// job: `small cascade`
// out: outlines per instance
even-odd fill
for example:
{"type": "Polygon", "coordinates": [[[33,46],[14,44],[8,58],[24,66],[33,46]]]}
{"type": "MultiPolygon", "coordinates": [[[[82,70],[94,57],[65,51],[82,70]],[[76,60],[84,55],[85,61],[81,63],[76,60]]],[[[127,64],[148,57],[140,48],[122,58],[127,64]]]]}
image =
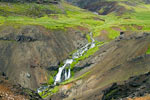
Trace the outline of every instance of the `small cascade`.
{"type": "Polygon", "coordinates": [[[69,79],[71,76],[71,68],[69,68],[67,79],[69,79]]]}
{"type": "MultiPolygon", "coordinates": [[[[56,76],[55,77],[54,85],[56,85],[56,84],[64,81],[69,79],[71,76],[71,66],[70,66],[73,62],[74,61],[78,58],[79,58],[85,54],[88,50],[95,47],[96,45],[95,41],[93,37],[92,32],[89,34],[91,38],[91,42],[86,44],[86,45],[79,49],[74,53],[72,54],[72,58],[71,59],[67,59],[62,63],[64,63],[62,67],[60,67],[56,76]]],[[[44,86],[46,87],[41,87],[37,90],[39,94],[41,92],[42,92],[46,89],[50,87],[48,86],[44,86]]]]}
{"type": "MultiPolygon", "coordinates": [[[[54,85],[56,85],[58,83],[62,82],[62,77],[61,79],[63,70],[65,70],[65,80],[69,79],[71,74],[69,70],[67,75],[67,69],[65,69],[68,65],[69,67],[71,63],[72,65],[73,59],[68,59],[63,63],[65,64],[61,67],[60,67],[55,79],[54,85]]],[[[70,70],[70,67],[69,68],[70,70]]]]}
{"type": "Polygon", "coordinates": [[[94,48],[96,45],[95,40],[94,40],[92,32],[90,33],[91,41],[92,41],[91,44],[90,48],[94,48]]]}
{"type": "Polygon", "coordinates": [[[68,76],[67,75],[67,69],[65,69],[65,79],[66,81],[68,76]]]}

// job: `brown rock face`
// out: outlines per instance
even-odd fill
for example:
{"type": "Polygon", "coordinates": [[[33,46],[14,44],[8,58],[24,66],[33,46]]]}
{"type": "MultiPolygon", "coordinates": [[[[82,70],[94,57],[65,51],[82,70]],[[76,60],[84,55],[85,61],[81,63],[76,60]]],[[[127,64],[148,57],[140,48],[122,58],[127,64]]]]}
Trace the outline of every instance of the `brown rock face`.
{"type": "Polygon", "coordinates": [[[63,60],[68,57],[70,52],[76,49],[81,45],[87,42],[83,34],[72,29],[68,31],[64,30],[53,30],[51,31],[39,26],[23,26],[22,28],[16,29],[12,27],[2,27],[0,33],[0,70],[5,73],[11,81],[21,84],[24,87],[33,89],[37,88],[40,84],[48,81],[48,74],[46,69],[52,66],[57,66],[59,62],[63,60]]]}

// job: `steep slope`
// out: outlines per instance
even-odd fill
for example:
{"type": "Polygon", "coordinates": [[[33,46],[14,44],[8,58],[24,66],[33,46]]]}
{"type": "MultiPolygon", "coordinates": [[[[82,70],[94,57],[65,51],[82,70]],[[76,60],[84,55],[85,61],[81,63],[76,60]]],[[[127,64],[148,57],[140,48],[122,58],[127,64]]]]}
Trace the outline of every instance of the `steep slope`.
{"type": "MultiPolygon", "coordinates": [[[[98,52],[90,58],[89,59],[93,59],[95,60],[94,64],[91,65],[90,69],[85,72],[89,72],[88,73],[84,73],[82,78],[78,80],[72,81],[68,83],[65,85],[60,86],[60,91],[57,95],[52,97],[52,100],[57,100],[56,98],[57,96],[58,100],[61,100],[63,98],[66,100],[76,99],[79,100],[96,100],[102,98],[103,94],[102,90],[107,87],[114,82],[118,82],[126,80],[130,77],[133,76],[142,74],[147,72],[150,70],[149,67],[149,56],[142,56],[146,54],[147,49],[149,45],[150,35],[148,34],[142,34],[140,35],[133,35],[125,37],[124,38],[120,40],[121,39],[116,40],[101,47],[100,48],[99,52],[98,52]],[[60,98],[58,98],[59,94],[60,98]]],[[[90,63],[91,60],[90,61],[86,61],[90,63]]],[[[77,75],[77,77],[81,77],[79,76],[77,75]]]]}

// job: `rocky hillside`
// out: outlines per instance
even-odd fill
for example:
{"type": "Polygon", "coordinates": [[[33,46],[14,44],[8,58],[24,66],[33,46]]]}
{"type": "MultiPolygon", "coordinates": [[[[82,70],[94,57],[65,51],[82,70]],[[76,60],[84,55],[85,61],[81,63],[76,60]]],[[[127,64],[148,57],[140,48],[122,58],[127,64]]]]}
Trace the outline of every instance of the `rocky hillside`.
{"type": "Polygon", "coordinates": [[[49,75],[47,69],[54,66],[58,67],[59,62],[68,57],[70,53],[71,52],[81,45],[87,42],[84,37],[81,33],[71,29],[67,31],[61,30],[50,31],[40,26],[35,26],[29,25],[31,26],[23,26],[18,29],[16,29],[10,26],[8,27],[3,28],[0,33],[0,50],[1,48],[0,56],[1,54],[0,60],[2,61],[0,64],[0,70],[6,74],[13,82],[21,84],[22,86],[34,89],[38,87],[42,83],[47,83],[49,79],[48,80],[49,75]]]}
{"type": "Polygon", "coordinates": [[[149,100],[148,98],[150,97],[146,95],[150,94],[149,86],[150,82],[149,75],[150,77],[150,73],[145,73],[147,74],[132,77],[128,80],[123,83],[119,84],[120,83],[115,83],[109,88],[104,91],[104,95],[102,99],[103,100],[109,100],[113,99],[118,100],[122,98],[124,98],[131,97],[129,98],[138,97],[135,99],[142,97],[141,99],[144,100],[149,100]]]}
{"type": "Polygon", "coordinates": [[[85,9],[87,9],[94,12],[98,12],[100,14],[104,15],[114,12],[120,15],[120,14],[124,14],[126,12],[133,12],[135,11],[134,7],[135,8],[140,5],[142,5],[141,8],[145,7],[145,5],[149,5],[150,3],[150,1],[148,0],[129,0],[131,1],[127,0],[116,0],[118,1],[114,0],[85,0],[87,1],[83,0],[66,0],[69,2],[73,3],[73,4],[85,9]],[[129,9],[127,8],[131,7],[134,9],[129,9]]]}
{"type": "MultiPolygon", "coordinates": [[[[88,27],[79,26],[83,18],[87,15],[91,13],[87,11],[85,12],[81,9],[70,5],[64,2],[59,4],[48,4],[26,3],[14,3],[0,2],[0,50],[1,48],[0,56],[1,54],[0,60],[1,60],[0,64],[0,68],[1,72],[5,73],[9,80],[15,83],[19,84],[24,87],[32,89],[37,89],[41,84],[49,82],[49,78],[54,74],[55,75],[57,70],[60,63],[69,56],[71,52],[75,50],[88,42],[86,38],[86,33],[90,32],[88,27]],[[81,17],[82,18],[77,19],[78,15],[74,16],[72,13],[75,11],[77,13],[81,12],[81,14],[87,14],[81,17]],[[51,67],[56,69],[53,73],[49,70],[51,67]],[[80,20],[80,22],[76,22],[76,20],[80,20]]],[[[96,17],[93,13],[90,18],[86,22],[81,24],[86,24],[93,25],[90,23],[88,23],[89,20],[94,21],[92,22],[102,23],[102,21],[97,21],[92,17],[96,17]]]]}
{"type": "Polygon", "coordinates": [[[144,76],[144,80],[150,74],[145,74],[150,71],[149,65],[150,59],[150,5],[150,0],[117,0],[75,0],[67,0],[80,7],[73,6],[64,0],[22,0],[24,1],[16,0],[0,0],[0,72],[3,77],[0,86],[0,99],[8,99],[8,97],[16,98],[16,100],[20,100],[20,98],[24,98],[28,100],[38,100],[42,98],[49,100],[100,100],[98,99],[106,100],[110,100],[114,98],[120,99],[129,97],[129,100],[138,97],[142,91],[138,91],[142,86],[146,86],[148,88],[143,90],[145,94],[142,94],[143,98],[147,98],[148,90],[149,89],[148,85],[149,79],[144,82],[139,79],[140,85],[134,84],[133,80],[144,76]],[[60,67],[64,64],[64,59],[70,59],[72,54],[85,45],[89,43],[94,40],[95,45],[94,49],[90,49],[79,58],[74,60],[71,66],[71,78],[55,85],[53,84],[60,67]],[[48,86],[48,90],[38,94],[32,90],[36,90],[41,87],[48,86]],[[143,76],[138,76],[131,79],[128,78],[145,73],[143,76]],[[92,31],[94,39],[91,39],[89,33],[92,31]],[[116,92],[121,89],[123,91],[116,95],[116,92]],[[10,96],[6,96],[7,92],[8,92],[10,96]],[[118,85],[121,81],[122,85],[118,85]],[[129,81],[122,82],[126,80],[129,81]]]}
{"type": "MultiPolygon", "coordinates": [[[[143,74],[149,72],[149,61],[150,56],[146,55],[145,56],[148,47],[149,45],[150,35],[147,33],[143,33],[145,34],[127,36],[122,38],[119,38],[101,47],[99,51],[89,58],[86,62],[88,63],[92,63],[86,71],[86,73],[82,72],[82,71],[77,73],[76,77],[82,73],[83,78],[82,78],[78,80],[74,80],[64,85],[60,85],[60,88],[59,93],[52,97],[50,98],[53,100],[63,100],[61,99],[68,100],[73,100],[71,99],[80,100],[100,100],[105,97],[110,96],[110,97],[103,100],[112,100],[108,98],[112,98],[116,95],[109,95],[111,91],[109,92],[103,92],[103,90],[111,85],[112,83],[126,80],[131,77],[137,75],[143,74]]],[[[132,95],[133,98],[134,97],[138,95],[136,95],[132,95]]],[[[131,97],[131,96],[127,95],[126,97],[131,97]]],[[[121,96],[117,98],[121,98],[121,96]]]]}

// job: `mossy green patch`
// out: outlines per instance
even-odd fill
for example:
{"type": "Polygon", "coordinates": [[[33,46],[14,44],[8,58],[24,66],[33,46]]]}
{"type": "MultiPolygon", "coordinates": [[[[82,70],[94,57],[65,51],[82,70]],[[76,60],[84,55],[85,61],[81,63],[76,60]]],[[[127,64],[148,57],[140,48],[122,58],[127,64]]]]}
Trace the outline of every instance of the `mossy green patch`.
{"type": "Polygon", "coordinates": [[[149,47],[146,52],[146,54],[148,54],[149,56],[150,52],[150,47],[149,47]]]}
{"type": "Polygon", "coordinates": [[[97,44],[97,46],[88,50],[88,51],[83,54],[84,55],[76,59],[75,60],[70,66],[71,66],[71,69],[73,69],[73,68],[78,62],[83,60],[94,54],[95,52],[99,50],[99,46],[101,46],[105,43],[103,42],[97,42],[96,46],[97,44]]]}
{"type": "Polygon", "coordinates": [[[68,80],[65,81],[60,84],[63,85],[74,82],[75,81],[82,79],[89,74],[90,74],[90,70],[89,72],[87,72],[76,78],[73,77],[68,80]]]}
{"type": "Polygon", "coordinates": [[[91,42],[91,38],[89,34],[86,34],[86,39],[87,37],[88,42],[91,42]]]}
{"type": "Polygon", "coordinates": [[[48,81],[48,84],[51,85],[54,83],[54,79],[50,74],[50,77],[48,81]]]}
{"type": "Polygon", "coordinates": [[[50,96],[58,92],[59,90],[59,86],[55,86],[54,88],[49,88],[44,91],[38,94],[43,98],[47,98],[45,97],[50,96]]]}
{"type": "MultiPolygon", "coordinates": [[[[110,92],[111,93],[106,94],[106,99],[110,99],[112,95],[118,91],[118,89],[115,89],[110,92]]],[[[110,100],[115,100],[113,98],[110,100]]]]}

